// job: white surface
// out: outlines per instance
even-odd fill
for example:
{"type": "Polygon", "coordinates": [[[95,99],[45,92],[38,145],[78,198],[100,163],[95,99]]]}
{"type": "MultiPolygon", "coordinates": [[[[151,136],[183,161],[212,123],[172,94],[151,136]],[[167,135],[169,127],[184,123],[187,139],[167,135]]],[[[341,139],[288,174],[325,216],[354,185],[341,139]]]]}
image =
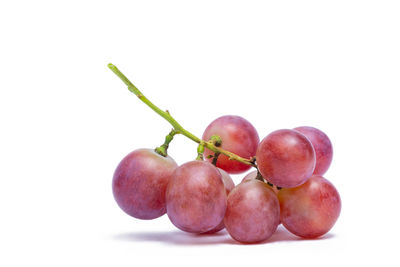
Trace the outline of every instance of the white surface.
{"type": "MultiPolygon", "coordinates": [[[[0,228],[0,266],[232,266],[336,266],[346,264],[398,266],[399,210],[399,136],[400,6],[398,1],[92,1],[39,1],[2,1],[0,5],[1,48],[0,81],[0,228]],[[114,169],[123,156],[133,149],[160,145],[171,127],[131,94],[106,66],[110,62],[116,64],[154,103],[170,111],[183,126],[199,136],[210,121],[223,114],[236,114],[245,117],[257,128],[261,138],[276,129],[308,125],[320,128],[330,136],[334,146],[334,160],[326,176],[335,184],[342,197],[343,207],[341,216],[332,231],[320,240],[300,241],[281,228],[268,243],[248,246],[234,244],[227,234],[197,237],[177,231],[166,217],[151,221],[140,221],[127,216],[116,206],[111,193],[111,180],[114,169]]],[[[194,142],[177,136],[169,152],[180,163],[193,159],[196,153],[194,142]]],[[[242,176],[235,176],[237,183],[242,176]]]]}

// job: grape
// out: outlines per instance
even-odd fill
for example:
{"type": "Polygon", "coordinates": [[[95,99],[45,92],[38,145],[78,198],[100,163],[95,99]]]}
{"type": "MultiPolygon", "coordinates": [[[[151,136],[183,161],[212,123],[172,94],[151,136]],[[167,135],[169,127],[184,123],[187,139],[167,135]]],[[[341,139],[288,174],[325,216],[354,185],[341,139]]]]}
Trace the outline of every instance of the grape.
{"type": "Polygon", "coordinates": [[[143,219],[153,219],[161,216],[166,213],[165,196],[166,188],[169,180],[173,172],[177,167],[176,162],[169,156],[165,157],[161,156],[151,149],[138,149],[127,155],[119,164],[113,176],[112,186],[114,197],[120,208],[128,214],[136,218],[143,219]]]}
{"type": "Polygon", "coordinates": [[[215,166],[208,162],[204,161],[191,161],[178,167],[172,175],[166,191],[167,214],[172,223],[178,228],[184,231],[194,233],[203,233],[215,228],[222,220],[225,214],[227,197],[225,188],[222,179],[221,174],[215,166]]]}
{"type": "Polygon", "coordinates": [[[316,161],[314,149],[310,141],[302,134],[293,130],[284,129],[275,131],[270,134],[261,141],[258,147],[256,155],[258,168],[263,177],[268,181],[273,184],[280,187],[295,187],[305,182],[313,173],[316,161]]]}
{"type": "MultiPolygon", "coordinates": [[[[230,192],[235,186],[235,185],[232,179],[229,174],[225,171],[219,168],[217,169],[220,171],[225,188],[227,197],[230,192]]],[[[225,226],[222,219],[219,225],[207,232],[204,233],[209,234],[210,234],[218,232],[222,230],[225,226]]]]}
{"type": "MultiPolygon", "coordinates": [[[[249,173],[242,179],[241,183],[242,181],[242,183],[247,181],[254,180],[257,176],[257,171],[254,171],[249,173]]],[[[269,187],[274,191],[274,193],[277,195],[279,191],[277,187],[274,185],[269,187]]],[[[280,225],[280,222],[279,223],[280,225]]]]}
{"type": "Polygon", "coordinates": [[[255,179],[240,184],[232,190],[228,197],[227,208],[224,220],[226,228],[231,237],[236,240],[243,243],[254,243],[263,241],[269,238],[275,231],[279,223],[279,203],[276,195],[267,184],[255,179]]]}
{"type": "MultiPolygon", "coordinates": [[[[250,180],[256,179],[257,175],[257,171],[256,170],[251,172],[250,172],[243,178],[241,182],[249,181],[250,180]]],[[[264,178],[263,180],[265,181],[264,178]]]]}
{"type": "MultiPolygon", "coordinates": [[[[257,171],[254,171],[249,173],[242,179],[241,183],[242,182],[243,182],[255,179],[257,176],[257,171]]],[[[271,189],[277,194],[279,190],[278,189],[276,186],[271,186],[271,189]]]]}
{"type": "Polygon", "coordinates": [[[305,135],[309,139],[313,146],[316,154],[316,164],[314,174],[323,175],[328,169],[331,163],[333,155],[333,151],[331,142],[327,135],[323,132],[318,129],[312,127],[304,126],[302,127],[298,127],[293,129],[305,135]]]}
{"type": "Polygon", "coordinates": [[[327,180],[321,176],[314,175],[305,183],[298,187],[281,189],[278,194],[281,212],[281,219],[282,223],[289,231],[298,236],[306,238],[315,238],[325,234],[332,228],[339,216],[341,208],[341,200],[339,194],[333,185],[327,180]]]}
{"type": "Polygon", "coordinates": [[[255,179],[257,176],[257,171],[254,171],[249,173],[242,179],[241,183],[242,182],[249,181],[255,179]]]}
{"type": "MultiPolygon", "coordinates": [[[[202,136],[203,140],[209,140],[214,135],[220,136],[222,140],[221,148],[234,153],[244,158],[250,158],[255,155],[259,141],[259,137],[255,128],[245,119],[239,116],[227,115],[218,118],[209,124],[202,136]]],[[[225,155],[219,155],[216,166],[230,173],[235,174],[242,173],[250,168],[250,166],[237,161],[231,160],[225,155]]],[[[215,155],[212,151],[205,149],[204,156],[215,155]]]]}
{"type": "Polygon", "coordinates": [[[231,177],[227,172],[222,169],[218,168],[219,172],[220,171],[224,185],[226,190],[226,194],[228,195],[231,190],[235,187],[235,185],[231,177]]]}

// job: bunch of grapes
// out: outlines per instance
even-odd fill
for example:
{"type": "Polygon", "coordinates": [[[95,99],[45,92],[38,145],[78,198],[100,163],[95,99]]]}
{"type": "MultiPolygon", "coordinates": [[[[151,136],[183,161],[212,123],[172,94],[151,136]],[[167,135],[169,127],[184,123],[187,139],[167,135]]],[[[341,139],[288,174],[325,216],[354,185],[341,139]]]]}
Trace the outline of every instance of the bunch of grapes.
{"type": "Polygon", "coordinates": [[[171,123],[174,128],[167,136],[164,144],[156,149],[138,149],[127,155],[119,164],[114,174],[112,185],[114,197],[120,208],[128,214],[139,219],[154,219],[166,214],[175,226],[184,231],[197,234],[208,233],[215,233],[225,228],[232,238],[243,243],[255,243],[264,241],[271,237],[280,223],[293,234],[305,238],[316,238],[325,234],[332,228],[340,214],[341,206],[340,196],[333,184],[323,177],[331,164],[333,152],[331,142],[326,134],[313,127],[302,127],[274,131],[261,140],[255,128],[245,118],[230,115],[217,118],[206,128],[201,139],[186,130],[171,117],[169,113],[161,110],[152,103],[113,65],[108,66],[127,84],[129,89],[151,108],[171,123]],[[167,149],[175,134],[183,134],[199,144],[197,159],[183,164],[179,166],[167,153],[167,149]],[[238,174],[246,172],[253,167],[255,171],[248,173],[239,184],[235,185],[229,174],[238,174]]]}

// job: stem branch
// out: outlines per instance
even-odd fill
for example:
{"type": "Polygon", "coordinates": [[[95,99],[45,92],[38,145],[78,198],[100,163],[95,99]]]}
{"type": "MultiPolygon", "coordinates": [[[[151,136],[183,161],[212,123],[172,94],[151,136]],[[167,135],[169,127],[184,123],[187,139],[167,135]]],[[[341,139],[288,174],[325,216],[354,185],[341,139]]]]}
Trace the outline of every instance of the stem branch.
{"type": "Polygon", "coordinates": [[[196,160],[203,160],[204,158],[203,154],[204,152],[204,142],[203,144],[202,140],[198,146],[197,151],[198,154],[196,160]]]}
{"type": "Polygon", "coordinates": [[[217,166],[217,161],[220,154],[221,153],[217,152],[216,153],[215,152],[212,160],[212,164],[216,166],[217,166]]]}
{"type": "Polygon", "coordinates": [[[178,133],[174,130],[176,129],[172,129],[170,133],[165,137],[165,140],[162,146],[156,148],[155,151],[159,154],[165,157],[167,156],[167,150],[169,146],[169,144],[173,139],[174,135],[178,133]]]}
{"type": "Polygon", "coordinates": [[[133,84],[129,80],[116,66],[110,63],[108,66],[128,87],[129,90],[137,96],[137,97],[154,111],[170,123],[173,127],[176,132],[185,136],[197,143],[202,143],[203,146],[212,151],[216,153],[217,152],[224,155],[229,157],[230,160],[235,160],[243,163],[249,165],[256,167],[256,164],[250,159],[243,158],[229,151],[223,149],[214,145],[214,142],[202,140],[182,127],[169,113],[168,111],[164,111],[159,108],[143,95],[141,91],[133,84]]]}

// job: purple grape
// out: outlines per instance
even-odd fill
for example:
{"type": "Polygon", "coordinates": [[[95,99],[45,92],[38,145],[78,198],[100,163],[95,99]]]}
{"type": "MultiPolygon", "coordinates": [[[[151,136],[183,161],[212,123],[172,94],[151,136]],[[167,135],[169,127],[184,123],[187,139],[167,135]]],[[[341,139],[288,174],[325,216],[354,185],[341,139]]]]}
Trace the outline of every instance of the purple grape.
{"type": "Polygon", "coordinates": [[[114,197],[120,208],[128,214],[139,219],[153,219],[161,216],[166,213],[165,194],[167,185],[172,174],[177,167],[176,162],[169,156],[165,157],[161,156],[151,149],[138,149],[127,155],[119,164],[113,176],[112,186],[114,197]]]}
{"type": "Polygon", "coordinates": [[[270,187],[270,186],[265,183],[255,179],[241,183],[232,190],[228,197],[227,208],[224,220],[226,229],[233,239],[243,243],[254,243],[263,241],[269,238],[275,231],[279,223],[279,203],[276,195],[270,187]]]}
{"type": "Polygon", "coordinates": [[[184,231],[194,233],[203,233],[214,229],[222,220],[225,214],[227,197],[225,187],[220,173],[216,167],[207,161],[191,161],[178,167],[172,175],[166,191],[167,214],[172,223],[178,228],[184,231]]]}
{"type": "MultiPolygon", "coordinates": [[[[226,195],[228,196],[230,192],[235,186],[235,185],[232,179],[229,174],[225,171],[219,168],[218,169],[222,175],[222,179],[226,190],[226,195]]],[[[225,228],[225,226],[223,220],[222,220],[218,226],[217,226],[213,229],[207,232],[204,233],[209,234],[210,234],[218,232],[225,228]]]]}
{"type": "Polygon", "coordinates": [[[261,141],[258,147],[256,156],[258,168],[264,179],[277,186],[282,187],[294,187],[303,183],[309,178],[310,178],[314,170],[316,161],[314,149],[310,141],[302,134],[296,131],[284,129],[275,131],[270,134],[261,141]]]}
{"type": "Polygon", "coordinates": [[[316,165],[313,174],[320,175],[324,175],[329,168],[332,161],[333,155],[333,150],[331,142],[327,135],[323,132],[318,129],[312,127],[305,126],[299,127],[293,129],[305,135],[309,139],[313,146],[316,154],[316,165]]]}
{"type": "Polygon", "coordinates": [[[294,188],[285,188],[279,191],[278,195],[281,211],[281,220],[283,225],[292,233],[301,237],[308,238],[315,238],[325,234],[331,229],[340,215],[341,207],[341,200],[339,194],[334,186],[327,180],[321,176],[313,175],[306,183],[294,188]]]}

